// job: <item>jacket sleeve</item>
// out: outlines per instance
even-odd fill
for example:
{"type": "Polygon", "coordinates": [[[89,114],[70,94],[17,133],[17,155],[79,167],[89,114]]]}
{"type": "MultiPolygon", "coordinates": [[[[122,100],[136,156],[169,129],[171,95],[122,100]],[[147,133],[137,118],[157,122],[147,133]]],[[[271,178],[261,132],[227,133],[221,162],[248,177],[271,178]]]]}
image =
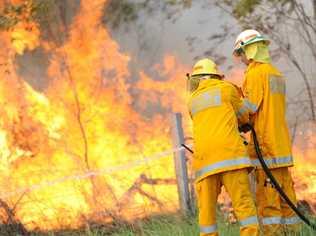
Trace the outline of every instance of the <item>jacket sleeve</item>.
{"type": "Polygon", "coordinates": [[[245,82],[243,86],[243,91],[245,96],[243,100],[243,104],[241,109],[241,113],[247,111],[250,115],[254,115],[257,111],[261,104],[263,97],[263,90],[264,92],[263,85],[263,80],[262,75],[258,74],[258,69],[247,75],[246,78],[245,82]]]}
{"type": "Polygon", "coordinates": [[[242,108],[243,106],[242,93],[237,90],[239,89],[233,86],[232,87],[231,95],[232,101],[232,105],[238,120],[239,125],[247,123],[249,120],[249,115],[248,111],[242,108]]]}

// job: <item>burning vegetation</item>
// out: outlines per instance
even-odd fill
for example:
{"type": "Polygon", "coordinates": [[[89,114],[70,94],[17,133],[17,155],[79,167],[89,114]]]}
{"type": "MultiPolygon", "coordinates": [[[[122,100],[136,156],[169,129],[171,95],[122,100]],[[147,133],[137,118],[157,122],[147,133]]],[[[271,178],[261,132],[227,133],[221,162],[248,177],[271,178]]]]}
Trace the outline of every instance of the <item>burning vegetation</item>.
{"type": "MultiPolygon", "coordinates": [[[[80,9],[70,25],[67,39],[62,42],[42,39],[40,35],[40,26],[26,17],[9,30],[1,32],[2,47],[1,52],[1,117],[0,132],[1,158],[0,162],[1,174],[1,219],[4,224],[20,224],[29,230],[35,229],[46,230],[65,228],[75,228],[90,222],[108,222],[116,219],[125,220],[156,212],[177,210],[177,196],[172,159],[168,157],[129,169],[129,165],[119,168],[114,167],[172,148],[169,136],[169,123],[166,117],[169,113],[182,110],[184,105],[175,101],[184,101],[184,92],[174,95],[173,90],[174,86],[185,87],[185,82],[181,79],[183,68],[172,56],[166,56],[164,64],[154,67],[166,81],[154,81],[144,72],[139,72],[140,81],[132,82],[128,67],[130,57],[120,52],[117,43],[111,39],[107,30],[101,23],[101,19],[106,1],[101,1],[81,1],[80,9]],[[41,92],[36,91],[17,72],[16,58],[20,55],[27,53],[36,47],[40,47],[51,55],[47,71],[49,82],[47,88],[41,92]],[[146,113],[148,106],[159,106],[162,112],[156,113],[146,113]],[[137,99],[132,97],[131,93],[136,94],[137,99]]],[[[14,1],[17,5],[23,1],[14,1]]]]}

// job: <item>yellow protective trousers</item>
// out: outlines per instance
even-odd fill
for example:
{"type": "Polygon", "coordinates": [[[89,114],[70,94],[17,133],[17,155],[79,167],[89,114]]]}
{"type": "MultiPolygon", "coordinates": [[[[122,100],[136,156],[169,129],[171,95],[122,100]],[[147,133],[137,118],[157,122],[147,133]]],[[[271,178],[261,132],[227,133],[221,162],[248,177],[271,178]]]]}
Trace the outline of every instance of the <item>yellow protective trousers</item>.
{"type": "MultiPolygon", "coordinates": [[[[258,213],[260,220],[263,232],[265,236],[274,236],[283,235],[287,232],[294,232],[298,231],[299,227],[300,220],[293,211],[280,196],[275,188],[267,177],[262,169],[258,169],[256,172],[257,183],[256,190],[256,194],[258,209],[258,213]]],[[[283,167],[270,170],[284,191],[292,202],[296,205],[296,197],[295,192],[293,187],[293,183],[291,175],[287,167],[283,167]]]]}
{"type": "Polygon", "coordinates": [[[211,175],[203,179],[196,183],[196,191],[198,200],[200,235],[203,236],[216,236],[218,235],[216,223],[216,205],[218,196],[221,190],[223,184],[231,199],[233,207],[240,224],[240,236],[254,236],[259,235],[259,224],[255,206],[250,189],[247,169],[238,169],[211,175]]]}

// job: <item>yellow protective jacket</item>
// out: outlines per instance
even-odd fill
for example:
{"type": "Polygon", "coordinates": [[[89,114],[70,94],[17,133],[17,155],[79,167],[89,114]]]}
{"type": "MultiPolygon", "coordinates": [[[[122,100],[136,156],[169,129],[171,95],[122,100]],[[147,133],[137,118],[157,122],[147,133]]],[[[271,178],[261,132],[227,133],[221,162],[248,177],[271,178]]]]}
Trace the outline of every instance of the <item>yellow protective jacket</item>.
{"type": "MultiPolygon", "coordinates": [[[[237,89],[233,85],[228,82],[216,79],[207,79],[200,82],[199,86],[191,95],[189,101],[189,108],[193,123],[193,128],[194,148],[195,152],[193,162],[193,168],[195,171],[196,182],[208,176],[226,171],[244,168],[251,166],[251,161],[238,130],[237,113],[240,109],[242,105],[242,101],[239,96],[237,89]]],[[[244,117],[240,116],[240,120],[248,119],[244,117]]]]}
{"type": "MultiPolygon", "coordinates": [[[[291,152],[291,143],[286,118],[285,79],[279,71],[269,63],[251,62],[248,67],[245,74],[245,78],[243,86],[243,90],[245,97],[239,113],[245,115],[247,112],[250,116],[250,120],[257,134],[261,150],[267,165],[271,168],[287,167],[293,165],[293,160],[291,152]]],[[[254,165],[261,167],[258,159],[257,158],[252,140],[251,140],[248,151],[254,165]]]]}

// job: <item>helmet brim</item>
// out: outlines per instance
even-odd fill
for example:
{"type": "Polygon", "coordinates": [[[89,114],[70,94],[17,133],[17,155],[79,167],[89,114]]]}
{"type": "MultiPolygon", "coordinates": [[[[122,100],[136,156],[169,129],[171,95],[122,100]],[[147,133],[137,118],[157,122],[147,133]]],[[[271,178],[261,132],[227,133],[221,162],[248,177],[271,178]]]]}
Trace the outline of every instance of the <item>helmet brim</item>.
{"type": "Polygon", "coordinates": [[[264,42],[268,45],[270,45],[270,41],[269,39],[261,38],[262,39],[258,39],[250,42],[251,43],[246,43],[242,45],[239,45],[235,47],[232,54],[235,56],[239,57],[244,50],[243,48],[248,45],[250,45],[254,43],[260,42],[264,42]]]}
{"type": "Polygon", "coordinates": [[[208,76],[215,75],[220,77],[223,78],[225,77],[224,73],[223,73],[220,71],[217,72],[219,73],[205,74],[192,74],[191,77],[195,77],[200,76],[198,77],[203,76],[208,76]]]}

